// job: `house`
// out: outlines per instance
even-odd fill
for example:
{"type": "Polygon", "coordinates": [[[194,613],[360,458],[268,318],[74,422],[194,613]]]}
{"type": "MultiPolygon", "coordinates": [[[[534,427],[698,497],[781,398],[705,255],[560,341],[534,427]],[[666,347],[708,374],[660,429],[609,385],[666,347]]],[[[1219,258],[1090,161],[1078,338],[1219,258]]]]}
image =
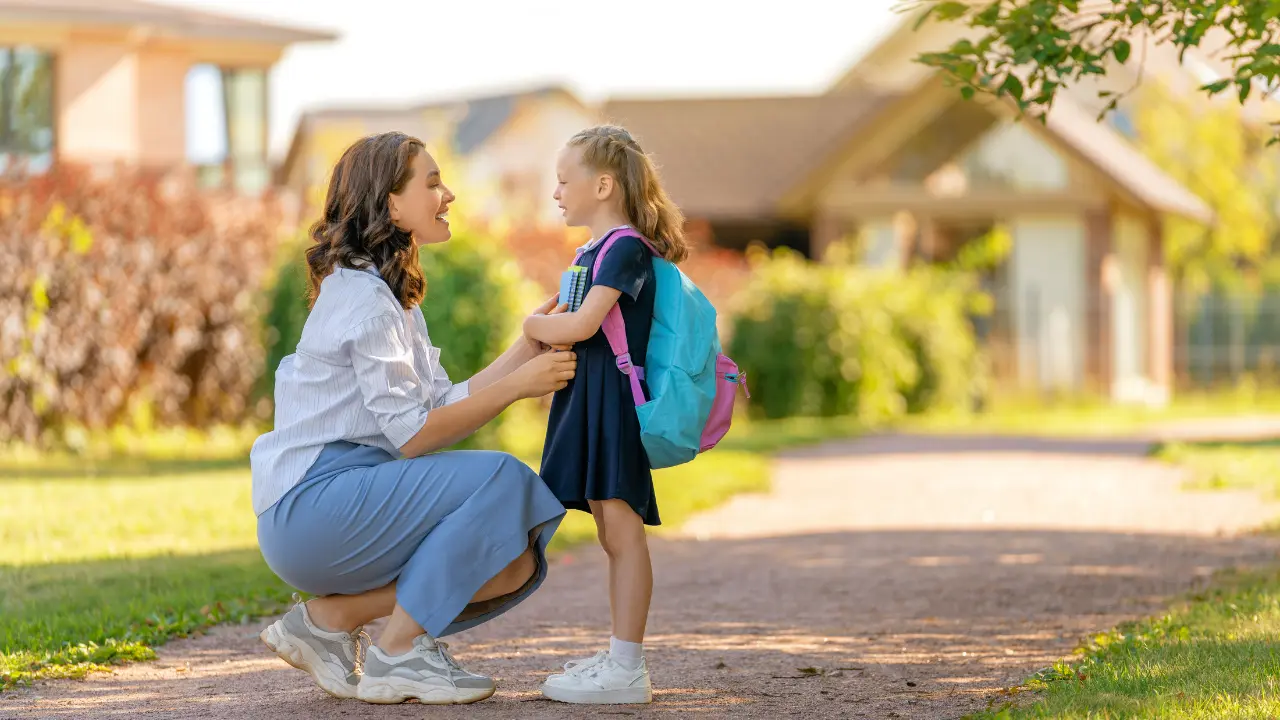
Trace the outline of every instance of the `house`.
{"type": "Polygon", "coordinates": [[[1098,391],[1121,401],[1161,403],[1170,395],[1173,369],[1172,296],[1162,254],[1162,222],[1172,214],[1208,224],[1213,216],[1205,203],[1154,165],[1118,132],[1066,96],[1044,122],[1014,122],[1013,109],[1000,101],[966,101],[913,58],[923,50],[945,47],[955,26],[932,24],[915,34],[909,17],[820,96],[662,100],[614,100],[603,106],[604,119],[626,125],[656,158],[673,199],[721,245],[740,247],[752,241],[798,248],[817,258],[832,241],[848,236],[860,236],[866,263],[897,268],[912,258],[945,262],[966,242],[1002,227],[1013,237],[1011,254],[990,279],[998,307],[988,340],[999,375],[1022,387],[1054,392],[1098,391]]]}
{"type": "Polygon", "coordinates": [[[331,108],[308,111],[301,116],[285,158],[279,170],[279,184],[319,204],[330,170],[348,144],[365,135],[399,130],[422,139],[433,153],[440,155],[446,180],[458,194],[472,193],[465,209],[478,217],[504,220],[524,225],[559,224],[561,220],[553,200],[555,154],[572,134],[596,122],[596,112],[563,87],[549,87],[403,106],[331,108]]]}
{"type": "Polygon", "coordinates": [[[58,160],[104,167],[118,163],[166,169],[189,164],[187,129],[188,79],[192,72],[210,71],[221,91],[215,99],[221,117],[209,119],[225,135],[222,156],[205,168],[204,177],[213,184],[225,180],[243,190],[257,190],[269,182],[267,72],[292,43],[332,40],[332,34],[133,0],[0,0],[0,172],[19,170],[43,171],[58,160]]]}

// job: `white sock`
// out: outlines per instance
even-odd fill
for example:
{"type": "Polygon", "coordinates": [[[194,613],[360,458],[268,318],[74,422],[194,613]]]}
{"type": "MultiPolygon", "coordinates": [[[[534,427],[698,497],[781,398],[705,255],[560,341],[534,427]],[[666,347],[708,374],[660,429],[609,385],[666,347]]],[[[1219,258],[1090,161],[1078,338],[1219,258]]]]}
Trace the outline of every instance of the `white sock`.
{"type": "Polygon", "coordinates": [[[610,642],[610,655],[613,660],[625,668],[633,670],[639,667],[643,659],[643,644],[624,641],[612,636],[610,642]]]}

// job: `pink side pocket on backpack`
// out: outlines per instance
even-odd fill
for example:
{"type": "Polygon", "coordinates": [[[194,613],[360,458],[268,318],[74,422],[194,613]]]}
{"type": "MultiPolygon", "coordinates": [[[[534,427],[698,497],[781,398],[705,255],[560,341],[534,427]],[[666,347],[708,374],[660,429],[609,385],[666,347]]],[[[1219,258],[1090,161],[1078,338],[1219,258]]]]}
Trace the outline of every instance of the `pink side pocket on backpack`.
{"type": "Polygon", "coordinates": [[[731,425],[734,405],[740,381],[738,366],[727,356],[721,354],[717,356],[716,371],[716,393],[710,413],[701,438],[700,452],[704,452],[713,448],[727,433],[731,425]]]}

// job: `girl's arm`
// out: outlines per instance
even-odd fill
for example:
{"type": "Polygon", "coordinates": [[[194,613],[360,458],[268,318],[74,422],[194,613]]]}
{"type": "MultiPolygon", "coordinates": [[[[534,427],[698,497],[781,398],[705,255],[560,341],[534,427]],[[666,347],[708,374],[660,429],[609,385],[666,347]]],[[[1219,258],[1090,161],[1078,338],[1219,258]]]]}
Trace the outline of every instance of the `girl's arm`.
{"type": "Polygon", "coordinates": [[[594,285],[588,292],[578,311],[553,315],[541,314],[530,315],[524,322],[524,331],[527,336],[548,345],[569,345],[587,340],[593,336],[600,328],[606,315],[617,302],[622,294],[619,290],[602,285],[594,285]]]}

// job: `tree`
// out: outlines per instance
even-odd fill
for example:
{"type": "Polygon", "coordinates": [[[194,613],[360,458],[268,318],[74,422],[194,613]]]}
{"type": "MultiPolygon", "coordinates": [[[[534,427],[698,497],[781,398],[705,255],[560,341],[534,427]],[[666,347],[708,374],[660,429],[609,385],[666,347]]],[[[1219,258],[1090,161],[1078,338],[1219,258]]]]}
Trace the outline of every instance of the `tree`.
{"type": "MultiPolygon", "coordinates": [[[[1060,90],[1091,76],[1104,76],[1112,60],[1124,64],[1132,55],[1136,38],[1149,37],[1172,44],[1182,57],[1189,49],[1200,46],[1212,29],[1225,33],[1226,49],[1224,58],[1232,74],[1200,87],[1211,96],[1231,90],[1242,105],[1251,97],[1274,92],[1280,75],[1280,0],[1117,0],[1110,2],[1087,0],[899,0],[899,10],[919,12],[921,24],[931,19],[962,23],[974,31],[971,37],[956,41],[948,49],[920,54],[918,61],[941,70],[968,99],[979,93],[1011,98],[1022,112],[1043,117],[1060,90]]],[[[1110,91],[1099,91],[1100,97],[1111,98],[1102,114],[1114,109],[1120,98],[1110,91]]]]}
{"type": "Polygon", "coordinates": [[[1273,153],[1261,152],[1267,134],[1243,121],[1240,108],[1232,105],[1192,103],[1154,82],[1139,89],[1135,97],[1136,143],[1146,156],[1211,206],[1216,221],[1209,227],[1172,217],[1165,222],[1165,253],[1181,287],[1201,293],[1211,286],[1240,288],[1240,283],[1255,284],[1277,269],[1272,244],[1279,224],[1275,212],[1280,196],[1280,175],[1273,153]]]}

